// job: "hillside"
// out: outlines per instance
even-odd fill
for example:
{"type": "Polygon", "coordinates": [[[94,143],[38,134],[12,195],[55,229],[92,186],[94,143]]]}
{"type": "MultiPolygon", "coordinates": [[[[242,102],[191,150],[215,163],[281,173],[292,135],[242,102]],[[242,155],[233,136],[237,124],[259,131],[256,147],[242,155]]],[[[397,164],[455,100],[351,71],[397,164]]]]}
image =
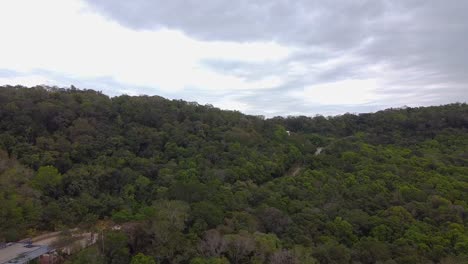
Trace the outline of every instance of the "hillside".
{"type": "Polygon", "coordinates": [[[14,241],[45,230],[52,231],[75,226],[92,229],[100,219],[131,226],[120,231],[107,231],[105,238],[107,247],[86,250],[70,259],[70,263],[129,263],[131,259],[151,259],[164,263],[460,263],[468,260],[468,104],[454,104],[430,107],[390,109],[370,114],[349,114],[333,117],[279,117],[268,119],[178,100],[169,100],[156,96],[120,96],[111,98],[94,90],[63,89],[43,87],[30,88],[5,86],[0,89],[0,241],[14,241]],[[324,148],[317,156],[317,148],[324,148]]]}

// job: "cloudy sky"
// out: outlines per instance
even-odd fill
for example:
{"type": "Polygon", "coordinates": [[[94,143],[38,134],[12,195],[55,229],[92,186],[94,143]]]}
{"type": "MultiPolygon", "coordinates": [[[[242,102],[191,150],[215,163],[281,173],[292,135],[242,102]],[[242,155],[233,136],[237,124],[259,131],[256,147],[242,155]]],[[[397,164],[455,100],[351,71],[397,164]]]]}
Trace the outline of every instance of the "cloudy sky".
{"type": "Polygon", "coordinates": [[[241,0],[132,0],[1,0],[0,5],[0,86],[5,84],[74,86],[98,90],[112,96],[123,94],[136,95],[145,94],[212,104],[223,109],[234,109],[245,113],[270,116],[281,115],[330,115],[348,112],[368,112],[390,107],[432,105],[468,101],[468,0],[441,1],[433,0],[241,0]]]}

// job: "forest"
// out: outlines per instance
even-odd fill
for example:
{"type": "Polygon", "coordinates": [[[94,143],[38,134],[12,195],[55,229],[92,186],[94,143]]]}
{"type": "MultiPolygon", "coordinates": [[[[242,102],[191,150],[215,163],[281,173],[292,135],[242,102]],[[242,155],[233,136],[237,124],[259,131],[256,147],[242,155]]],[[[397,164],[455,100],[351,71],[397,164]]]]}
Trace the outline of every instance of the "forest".
{"type": "Polygon", "coordinates": [[[170,100],[157,96],[108,96],[100,92],[75,88],[2,86],[0,92],[0,242],[16,241],[43,232],[79,228],[103,232],[102,242],[67,258],[67,263],[151,264],[184,263],[190,264],[269,263],[276,264],[349,263],[468,263],[468,105],[464,103],[427,107],[405,107],[363,114],[346,114],[330,117],[318,115],[313,117],[297,116],[266,118],[180,100],[170,100]],[[121,225],[120,231],[107,227],[121,225]]]}

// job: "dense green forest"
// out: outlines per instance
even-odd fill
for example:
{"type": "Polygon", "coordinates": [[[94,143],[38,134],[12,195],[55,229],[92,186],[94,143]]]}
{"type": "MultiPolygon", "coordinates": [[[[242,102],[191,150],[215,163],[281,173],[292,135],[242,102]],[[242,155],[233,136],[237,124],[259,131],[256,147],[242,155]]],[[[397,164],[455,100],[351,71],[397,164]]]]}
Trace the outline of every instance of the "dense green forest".
{"type": "Polygon", "coordinates": [[[47,230],[60,230],[77,226],[92,230],[102,221],[121,224],[121,231],[105,230],[103,242],[69,258],[70,263],[179,263],[202,264],[244,263],[468,263],[468,104],[458,104],[430,107],[390,109],[370,114],[346,114],[334,117],[279,117],[267,119],[180,100],[169,100],[156,96],[119,96],[111,98],[97,91],[43,87],[2,86],[0,93],[0,241],[13,241],[47,230]]]}

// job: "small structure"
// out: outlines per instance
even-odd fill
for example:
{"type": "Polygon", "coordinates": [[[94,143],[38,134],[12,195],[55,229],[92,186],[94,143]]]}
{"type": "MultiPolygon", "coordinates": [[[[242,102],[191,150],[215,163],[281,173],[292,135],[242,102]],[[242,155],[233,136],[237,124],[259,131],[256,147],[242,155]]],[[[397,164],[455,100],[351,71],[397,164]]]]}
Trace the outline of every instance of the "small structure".
{"type": "Polygon", "coordinates": [[[41,245],[35,245],[27,242],[25,243],[17,242],[19,243],[8,243],[2,248],[0,248],[0,264],[20,264],[27,263],[32,260],[39,258],[42,255],[47,253],[52,250],[47,246],[41,245]]]}
{"type": "Polygon", "coordinates": [[[316,150],[315,154],[314,155],[316,156],[320,154],[321,154],[321,153],[324,148],[322,147],[318,147],[316,150]]]}

